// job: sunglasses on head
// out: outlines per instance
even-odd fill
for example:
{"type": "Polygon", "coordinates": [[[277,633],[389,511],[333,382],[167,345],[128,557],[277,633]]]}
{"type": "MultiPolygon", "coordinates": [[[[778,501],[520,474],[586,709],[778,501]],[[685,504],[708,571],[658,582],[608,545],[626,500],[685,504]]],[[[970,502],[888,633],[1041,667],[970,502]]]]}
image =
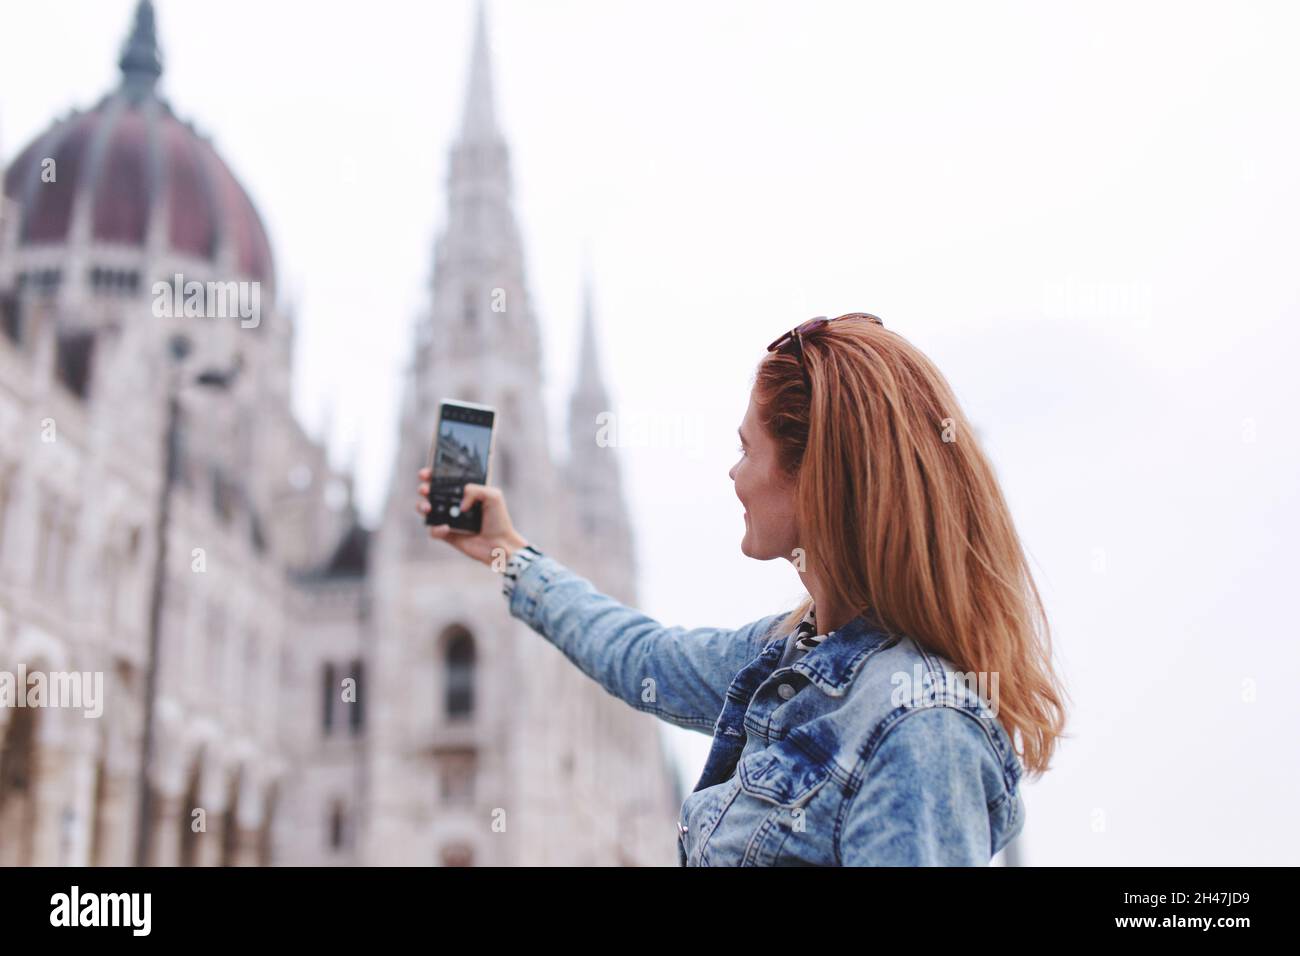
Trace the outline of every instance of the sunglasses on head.
{"type": "Polygon", "coordinates": [[[857,318],[865,319],[883,327],[883,322],[877,315],[861,312],[853,312],[830,318],[819,316],[811,319],[797,326],[776,339],[767,348],[767,352],[784,352],[794,354],[798,360],[811,393],[811,383],[808,378],[807,371],[803,366],[803,337],[812,333],[831,323],[842,319],[857,318]]]}

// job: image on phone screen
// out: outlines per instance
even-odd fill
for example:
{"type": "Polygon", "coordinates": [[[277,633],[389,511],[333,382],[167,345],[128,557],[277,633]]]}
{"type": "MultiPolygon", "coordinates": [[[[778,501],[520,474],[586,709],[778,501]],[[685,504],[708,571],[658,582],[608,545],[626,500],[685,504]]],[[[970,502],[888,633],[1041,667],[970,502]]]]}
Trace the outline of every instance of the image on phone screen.
{"type": "Polygon", "coordinates": [[[429,499],[432,507],[426,518],[426,524],[447,524],[457,530],[475,532],[481,529],[481,504],[476,504],[462,513],[459,507],[466,483],[486,484],[488,479],[495,413],[490,407],[445,400],[442,405],[431,454],[431,477],[429,499]]]}
{"type": "Polygon", "coordinates": [[[444,421],[439,432],[434,475],[448,481],[483,483],[486,477],[486,462],[492,429],[481,425],[450,421],[444,421]]]}

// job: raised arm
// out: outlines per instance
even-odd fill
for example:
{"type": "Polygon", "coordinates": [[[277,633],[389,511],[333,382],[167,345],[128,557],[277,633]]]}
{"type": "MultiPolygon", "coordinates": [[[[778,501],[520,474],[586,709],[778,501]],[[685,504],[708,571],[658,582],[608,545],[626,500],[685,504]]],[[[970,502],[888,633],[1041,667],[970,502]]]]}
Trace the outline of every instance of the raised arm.
{"type": "Polygon", "coordinates": [[[550,556],[540,554],[524,563],[509,595],[509,613],[530,625],[607,691],[632,706],[680,727],[712,733],[728,688],[736,673],[760,652],[783,615],[774,614],[736,629],[665,627],[656,620],[598,591],[590,582],[550,556]]]}
{"type": "MultiPolygon", "coordinates": [[[[429,528],[430,536],[444,541],[470,557],[507,574],[502,589],[508,593],[510,611],[551,642],[587,675],[631,706],[687,729],[712,732],[731,681],[737,672],[761,651],[782,614],[768,616],[738,629],[668,627],[596,590],[592,584],[549,555],[527,555],[528,542],[514,529],[500,488],[467,483],[461,508],[482,502],[481,532],[477,534],[458,534],[444,524],[429,528]]],[[[429,468],[419,471],[417,512],[428,515],[429,468]]]]}

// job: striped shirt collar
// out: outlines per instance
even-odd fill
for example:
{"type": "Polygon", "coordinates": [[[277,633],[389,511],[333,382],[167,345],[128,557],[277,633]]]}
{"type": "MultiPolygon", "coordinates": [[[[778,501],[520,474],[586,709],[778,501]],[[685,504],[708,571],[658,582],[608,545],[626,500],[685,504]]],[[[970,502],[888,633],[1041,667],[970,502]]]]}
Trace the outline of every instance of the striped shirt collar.
{"type": "Polygon", "coordinates": [[[902,635],[895,634],[886,629],[874,610],[866,610],[830,634],[818,635],[811,607],[804,618],[811,626],[805,629],[808,636],[797,638],[807,643],[795,645],[815,649],[801,655],[790,665],[793,670],[806,676],[825,693],[832,696],[844,694],[865,662],[879,650],[892,645],[903,639],[902,635]],[[832,642],[825,639],[831,636],[836,637],[832,642]]]}
{"type": "Polygon", "coordinates": [[[807,611],[796,627],[794,632],[796,648],[805,651],[809,651],[816,647],[825,639],[827,635],[818,633],[815,617],[815,606],[810,605],[807,611]]]}

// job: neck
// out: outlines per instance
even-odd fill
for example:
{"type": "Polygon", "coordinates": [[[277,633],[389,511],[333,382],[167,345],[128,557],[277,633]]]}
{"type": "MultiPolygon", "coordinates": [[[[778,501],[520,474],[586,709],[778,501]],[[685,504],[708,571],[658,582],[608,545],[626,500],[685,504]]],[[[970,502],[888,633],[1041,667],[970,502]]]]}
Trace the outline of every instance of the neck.
{"type": "Polygon", "coordinates": [[[828,634],[844,626],[858,615],[858,610],[833,599],[828,588],[810,571],[800,571],[799,575],[815,604],[817,631],[822,634],[828,634]]]}

